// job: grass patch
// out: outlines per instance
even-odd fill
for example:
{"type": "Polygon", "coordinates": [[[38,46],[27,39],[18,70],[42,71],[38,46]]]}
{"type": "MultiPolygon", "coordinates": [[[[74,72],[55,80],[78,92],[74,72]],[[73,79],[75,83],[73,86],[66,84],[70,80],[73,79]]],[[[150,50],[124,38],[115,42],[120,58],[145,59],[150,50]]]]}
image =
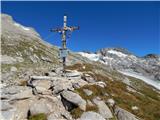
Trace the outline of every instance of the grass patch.
{"type": "Polygon", "coordinates": [[[66,66],[66,69],[72,70],[76,70],[82,72],[88,71],[92,71],[93,67],[93,65],[89,64],[82,63],[84,64],[80,63],[76,63],[78,64],[75,64],[71,66],[66,66]],[[85,69],[84,67],[85,65],[85,69]]]}
{"type": "Polygon", "coordinates": [[[34,115],[30,116],[28,120],[47,120],[47,115],[43,113],[41,113],[34,115]]]}
{"type": "MultiPolygon", "coordinates": [[[[72,112],[70,112],[73,118],[75,119],[80,118],[84,111],[82,110],[78,107],[72,110],[70,111],[72,112]]],[[[91,111],[98,112],[98,107],[96,106],[91,106],[87,105],[86,107],[86,111],[84,112],[91,111]]]]}
{"type": "Polygon", "coordinates": [[[93,85],[86,85],[80,88],[75,90],[75,91],[79,93],[82,98],[86,100],[89,99],[87,100],[92,100],[94,98],[98,96],[100,97],[104,97],[105,95],[105,93],[104,88],[99,87],[101,86],[93,85]],[[84,89],[88,89],[92,91],[93,92],[90,96],[86,95],[84,91],[82,90],[84,89]]]}
{"type": "Polygon", "coordinates": [[[70,113],[74,119],[80,118],[84,111],[82,110],[78,107],[72,110],[71,111],[70,113]]]}

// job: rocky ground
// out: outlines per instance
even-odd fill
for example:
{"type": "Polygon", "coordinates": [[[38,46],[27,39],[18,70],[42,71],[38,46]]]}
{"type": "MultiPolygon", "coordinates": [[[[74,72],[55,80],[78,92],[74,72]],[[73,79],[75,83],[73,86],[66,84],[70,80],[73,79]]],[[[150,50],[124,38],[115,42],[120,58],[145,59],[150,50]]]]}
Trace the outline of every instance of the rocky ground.
{"type": "MultiPolygon", "coordinates": [[[[3,86],[2,89],[1,101],[2,105],[1,111],[2,115],[1,118],[4,120],[27,120],[27,119],[31,120],[37,117],[43,113],[47,120],[75,120],[73,119],[82,120],[103,120],[107,119],[114,120],[112,119],[125,120],[139,120],[136,116],[130,113],[116,105],[114,99],[109,98],[105,101],[98,96],[94,96],[93,100],[87,100],[82,97],[76,90],[85,86],[96,86],[102,88],[106,87],[108,85],[102,81],[97,81],[90,75],[86,73],[75,71],[77,70],[67,70],[65,75],[60,68],[58,69],[54,69],[44,76],[30,76],[30,79],[28,81],[24,81],[21,85],[11,86],[3,86]],[[81,112],[79,113],[74,113],[73,111],[78,108],[81,112]],[[79,116],[75,114],[82,114],[79,116]]],[[[83,89],[83,92],[88,96],[92,96],[94,91],[87,89],[83,89]]]]}

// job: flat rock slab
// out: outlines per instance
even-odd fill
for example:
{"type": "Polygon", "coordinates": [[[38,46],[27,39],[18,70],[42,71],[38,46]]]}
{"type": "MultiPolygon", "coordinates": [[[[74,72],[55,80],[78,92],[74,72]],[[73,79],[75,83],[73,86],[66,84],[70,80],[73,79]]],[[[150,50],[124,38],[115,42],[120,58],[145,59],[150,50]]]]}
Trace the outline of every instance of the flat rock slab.
{"type": "Polygon", "coordinates": [[[69,71],[71,72],[67,72],[66,75],[68,77],[80,77],[81,75],[81,73],[77,71],[69,71]]]}
{"type": "Polygon", "coordinates": [[[103,88],[106,87],[106,83],[105,83],[101,81],[97,82],[90,83],[87,85],[95,85],[99,86],[103,88]]]}
{"type": "Polygon", "coordinates": [[[89,111],[90,112],[85,112],[81,115],[80,120],[105,120],[101,115],[95,112],[89,111]]]}
{"type": "Polygon", "coordinates": [[[48,100],[49,99],[45,99],[41,98],[43,99],[37,100],[31,105],[29,110],[30,110],[31,115],[40,114],[38,113],[43,113],[47,114],[52,112],[53,111],[52,106],[54,106],[54,103],[53,102],[48,100]]]}
{"type": "Polygon", "coordinates": [[[93,101],[97,106],[99,110],[100,115],[101,115],[105,118],[110,119],[108,118],[113,118],[112,112],[111,112],[109,108],[105,103],[104,101],[98,99],[98,98],[94,98],[96,99],[93,99],[93,101]]]}
{"type": "Polygon", "coordinates": [[[85,111],[86,109],[86,101],[83,99],[82,99],[80,95],[71,91],[65,90],[61,93],[62,98],[67,101],[77,106],[82,110],[85,111]]]}

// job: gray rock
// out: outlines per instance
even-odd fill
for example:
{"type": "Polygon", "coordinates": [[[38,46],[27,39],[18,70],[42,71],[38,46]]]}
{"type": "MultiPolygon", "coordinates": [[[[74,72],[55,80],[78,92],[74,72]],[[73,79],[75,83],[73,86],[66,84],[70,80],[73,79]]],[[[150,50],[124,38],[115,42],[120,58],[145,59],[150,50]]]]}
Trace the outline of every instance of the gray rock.
{"type": "Polygon", "coordinates": [[[1,97],[7,100],[15,101],[18,100],[27,99],[33,97],[32,90],[31,88],[22,86],[8,86],[10,87],[6,87],[2,89],[2,96],[1,97]]]}
{"type": "Polygon", "coordinates": [[[94,78],[93,78],[88,74],[83,74],[81,77],[81,78],[89,83],[94,83],[95,82],[94,78]]]}
{"type": "Polygon", "coordinates": [[[30,110],[31,115],[40,114],[38,113],[43,113],[47,114],[52,112],[53,111],[52,106],[54,106],[54,103],[53,103],[47,99],[39,99],[41,100],[37,100],[33,103],[35,104],[32,104],[29,110],[30,110]]]}
{"type": "Polygon", "coordinates": [[[109,108],[103,101],[96,98],[94,99],[93,100],[93,101],[97,106],[99,110],[100,115],[101,115],[105,118],[110,119],[108,118],[113,118],[112,112],[111,112],[109,108]]]}
{"type": "Polygon", "coordinates": [[[117,116],[118,120],[139,120],[136,116],[129,112],[119,107],[116,107],[115,110],[115,115],[117,116]]]}
{"type": "Polygon", "coordinates": [[[10,104],[8,103],[10,102],[2,100],[1,103],[1,111],[6,111],[13,108],[14,107],[10,104]]]}
{"type": "Polygon", "coordinates": [[[1,111],[1,112],[0,116],[1,120],[15,120],[14,117],[16,109],[11,109],[7,111],[1,111]]]}
{"type": "MultiPolygon", "coordinates": [[[[86,101],[83,99],[82,99],[80,95],[71,91],[64,90],[61,94],[63,101],[65,101],[72,103],[74,105],[78,106],[81,110],[85,111],[86,109],[86,101]]],[[[65,106],[66,105],[68,104],[66,104],[63,102],[65,106]]]]}
{"type": "Polygon", "coordinates": [[[92,94],[93,92],[92,91],[87,89],[83,89],[83,90],[87,96],[93,95],[92,94]]]}
{"type": "Polygon", "coordinates": [[[81,73],[77,71],[70,71],[66,73],[66,76],[69,77],[80,77],[81,75],[81,73]]]}
{"type": "Polygon", "coordinates": [[[14,104],[13,104],[16,109],[15,113],[14,114],[14,119],[12,120],[25,120],[26,119],[28,115],[29,105],[31,103],[30,100],[26,99],[24,100],[19,100],[14,102],[14,104]]]}
{"type": "Polygon", "coordinates": [[[95,112],[90,111],[88,112],[84,112],[80,118],[80,120],[105,120],[101,115],[95,112]]]}
{"type": "Polygon", "coordinates": [[[14,101],[12,100],[20,100],[27,99],[33,97],[32,90],[33,89],[29,88],[27,89],[26,89],[18,93],[11,96],[10,99],[10,100],[14,101]]]}
{"type": "Polygon", "coordinates": [[[35,80],[32,82],[33,86],[35,86],[36,89],[38,93],[43,93],[41,94],[48,92],[49,94],[49,89],[51,86],[51,81],[47,80],[35,80]]]}
{"type": "Polygon", "coordinates": [[[97,82],[87,84],[89,85],[95,85],[99,86],[103,88],[106,87],[106,83],[105,83],[101,81],[97,82]]]}
{"type": "Polygon", "coordinates": [[[28,87],[20,86],[7,86],[9,87],[5,87],[2,89],[2,93],[7,94],[14,95],[12,94],[17,94],[24,91],[24,90],[29,89],[28,87]]]}
{"type": "Polygon", "coordinates": [[[67,79],[63,78],[61,79],[57,79],[54,81],[53,82],[53,93],[57,94],[63,91],[63,90],[72,89],[73,87],[72,86],[72,82],[67,79]]]}

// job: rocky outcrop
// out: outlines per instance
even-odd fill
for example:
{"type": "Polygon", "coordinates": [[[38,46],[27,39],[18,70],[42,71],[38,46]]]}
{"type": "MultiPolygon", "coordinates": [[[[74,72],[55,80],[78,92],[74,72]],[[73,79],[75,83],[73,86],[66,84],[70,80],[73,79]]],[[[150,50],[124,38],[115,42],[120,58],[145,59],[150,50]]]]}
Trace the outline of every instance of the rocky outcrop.
{"type": "Polygon", "coordinates": [[[108,67],[114,70],[128,71],[132,71],[147,77],[154,80],[160,80],[160,73],[156,71],[160,70],[160,63],[159,65],[160,56],[158,55],[153,54],[149,54],[144,57],[139,57],[133,54],[127,50],[123,48],[104,48],[99,50],[95,53],[84,53],[82,52],[78,54],[82,54],[81,55],[88,58],[93,61],[98,61],[102,63],[108,67]]]}

